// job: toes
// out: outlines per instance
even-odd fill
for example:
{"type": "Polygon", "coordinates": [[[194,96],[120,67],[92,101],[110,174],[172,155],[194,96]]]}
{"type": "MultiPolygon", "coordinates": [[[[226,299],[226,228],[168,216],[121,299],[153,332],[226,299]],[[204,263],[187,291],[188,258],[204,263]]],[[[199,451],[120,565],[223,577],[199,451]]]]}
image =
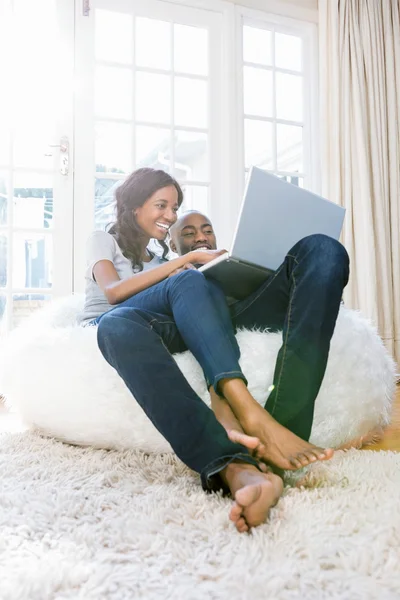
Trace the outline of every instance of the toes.
{"type": "Polygon", "coordinates": [[[246,447],[251,450],[256,450],[261,444],[259,438],[245,434],[236,430],[230,430],[228,433],[228,437],[232,442],[240,444],[246,447]]]}
{"type": "Polygon", "coordinates": [[[303,467],[302,463],[296,458],[298,457],[290,457],[289,461],[293,470],[293,466],[295,470],[300,469],[303,467]]]}
{"type": "Polygon", "coordinates": [[[325,449],[317,448],[314,452],[319,460],[328,460],[333,457],[334,451],[334,450],[330,448],[325,449]]]}
{"type": "Polygon", "coordinates": [[[249,527],[243,517],[241,517],[235,524],[238,531],[241,533],[247,532],[249,529],[249,527]]]}
{"type": "Polygon", "coordinates": [[[307,466],[310,464],[311,460],[313,460],[315,461],[316,460],[314,456],[312,456],[312,459],[311,458],[307,453],[301,453],[297,455],[296,454],[296,459],[300,462],[303,467],[307,466]]]}
{"type": "Polygon", "coordinates": [[[243,508],[236,502],[234,502],[231,508],[229,515],[229,519],[237,524],[238,522],[242,517],[242,512],[243,508]]]}

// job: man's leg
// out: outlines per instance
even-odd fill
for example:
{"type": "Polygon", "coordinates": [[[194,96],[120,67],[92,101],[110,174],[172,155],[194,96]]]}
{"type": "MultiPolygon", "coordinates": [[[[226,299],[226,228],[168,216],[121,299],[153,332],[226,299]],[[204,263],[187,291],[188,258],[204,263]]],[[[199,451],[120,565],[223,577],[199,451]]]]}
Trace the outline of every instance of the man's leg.
{"type": "Polygon", "coordinates": [[[250,327],[266,328],[283,331],[283,344],[278,355],[274,375],[274,387],[267,400],[265,408],[277,421],[306,441],[309,437],[313,421],[314,404],[324,376],[332,337],[344,288],[348,281],[349,265],[347,252],[340,243],[325,235],[314,235],[303,239],[294,246],[279,269],[250,297],[233,305],[232,309],[234,326],[239,327],[250,327]]]}
{"type": "Polygon", "coordinates": [[[239,531],[243,531],[264,521],[271,506],[275,504],[282,491],[282,482],[272,473],[261,473],[256,467],[257,463],[243,446],[230,441],[224,429],[218,422],[213,413],[192,390],[173,359],[170,353],[185,350],[186,346],[170,316],[151,313],[143,309],[132,307],[125,303],[103,315],[99,320],[98,337],[99,347],[107,361],[115,368],[150,419],[169,442],[177,454],[187,465],[201,474],[203,487],[209,490],[221,488],[222,481],[236,498],[230,516],[239,531]]]}
{"type": "MultiPolygon", "coordinates": [[[[279,468],[290,469],[300,468],[304,463],[304,458],[298,459],[296,455],[304,452],[304,448],[296,443],[288,448],[280,447],[281,435],[281,426],[272,418],[266,423],[266,413],[248,391],[245,378],[238,363],[238,351],[233,347],[236,342],[231,322],[224,322],[219,315],[207,281],[203,274],[193,270],[187,270],[136,295],[109,312],[102,319],[124,308],[133,308],[165,315],[175,323],[185,345],[194,355],[202,367],[208,382],[219,393],[227,399],[231,407],[242,408],[246,417],[252,417],[255,410],[261,410],[264,417],[263,435],[271,438],[263,459],[279,468]]],[[[331,458],[322,449],[313,447],[310,451],[314,455],[314,460],[331,458]]],[[[247,434],[259,437],[258,433],[253,433],[248,426],[247,434]]],[[[239,415],[234,408],[235,414],[242,423],[243,412],[239,415]]]]}

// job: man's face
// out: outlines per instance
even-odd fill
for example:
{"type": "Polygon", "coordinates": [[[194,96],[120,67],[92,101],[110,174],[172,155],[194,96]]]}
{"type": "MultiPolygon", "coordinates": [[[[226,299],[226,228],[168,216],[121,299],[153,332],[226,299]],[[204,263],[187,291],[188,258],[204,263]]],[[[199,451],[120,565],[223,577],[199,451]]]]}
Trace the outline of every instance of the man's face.
{"type": "Polygon", "coordinates": [[[193,250],[197,250],[201,248],[209,250],[217,248],[216,239],[211,223],[205,216],[199,213],[190,213],[181,218],[175,226],[172,234],[171,244],[171,249],[180,255],[184,255],[193,250]]]}

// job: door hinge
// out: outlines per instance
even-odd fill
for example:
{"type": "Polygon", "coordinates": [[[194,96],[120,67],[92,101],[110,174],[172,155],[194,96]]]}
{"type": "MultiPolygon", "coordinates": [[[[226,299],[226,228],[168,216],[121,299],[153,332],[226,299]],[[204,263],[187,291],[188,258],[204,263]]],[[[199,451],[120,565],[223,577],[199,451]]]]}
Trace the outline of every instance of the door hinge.
{"type": "Polygon", "coordinates": [[[89,16],[90,11],[91,9],[90,4],[90,0],[82,0],[82,4],[83,16],[89,16]]]}

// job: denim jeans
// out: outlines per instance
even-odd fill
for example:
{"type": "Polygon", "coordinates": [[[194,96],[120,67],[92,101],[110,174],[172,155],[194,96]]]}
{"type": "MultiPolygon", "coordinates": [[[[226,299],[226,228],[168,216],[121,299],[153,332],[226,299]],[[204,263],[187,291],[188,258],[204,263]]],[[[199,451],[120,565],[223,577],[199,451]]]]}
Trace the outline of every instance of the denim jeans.
{"type": "Polygon", "coordinates": [[[265,404],[266,410],[280,423],[303,439],[308,440],[311,432],[315,402],[325,373],[332,334],[334,330],[343,292],[349,278],[349,259],[346,251],[340,243],[330,237],[322,235],[312,235],[301,240],[290,250],[280,268],[263,283],[261,287],[247,298],[232,305],[229,310],[219,303],[220,318],[226,325],[231,321],[235,328],[252,328],[282,331],[283,343],[279,351],[274,371],[273,388],[265,404]]]}
{"type": "Polygon", "coordinates": [[[217,389],[221,379],[237,377],[245,380],[238,363],[239,353],[231,322],[224,322],[219,311],[226,304],[223,292],[215,286],[209,284],[203,274],[195,270],[187,270],[135,295],[98,318],[93,324],[98,324],[98,343],[103,356],[117,371],[139,404],[155,426],[168,441],[179,458],[188,466],[201,474],[202,484],[205,489],[211,490],[223,487],[218,473],[232,461],[242,461],[258,466],[245,447],[230,441],[225,430],[217,420],[212,410],[198,397],[181,372],[171,354],[190,349],[202,367],[207,381],[217,389]]]}
{"type": "Polygon", "coordinates": [[[341,244],[327,236],[314,235],[303,239],[289,252],[280,268],[252,295],[228,308],[222,291],[216,283],[194,270],[189,270],[168,279],[132,297],[98,318],[98,344],[105,358],[118,372],[145,412],[184,463],[201,474],[203,486],[207,490],[222,487],[218,474],[230,461],[241,460],[257,465],[244,447],[231,442],[211,411],[195,393],[182,374],[171,355],[189,348],[202,367],[208,385],[213,385],[217,392],[221,379],[236,377],[246,380],[239,366],[240,351],[235,336],[235,330],[240,327],[268,329],[283,332],[283,343],[278,355],[274,376],[274,389],[266,400],[265,407],[276,420],[304,439],[308,439],[311,431],[315,401],[325,372],[330,344],[344,288],[348,280],[349,264],[347,253],[341,244]]]}

